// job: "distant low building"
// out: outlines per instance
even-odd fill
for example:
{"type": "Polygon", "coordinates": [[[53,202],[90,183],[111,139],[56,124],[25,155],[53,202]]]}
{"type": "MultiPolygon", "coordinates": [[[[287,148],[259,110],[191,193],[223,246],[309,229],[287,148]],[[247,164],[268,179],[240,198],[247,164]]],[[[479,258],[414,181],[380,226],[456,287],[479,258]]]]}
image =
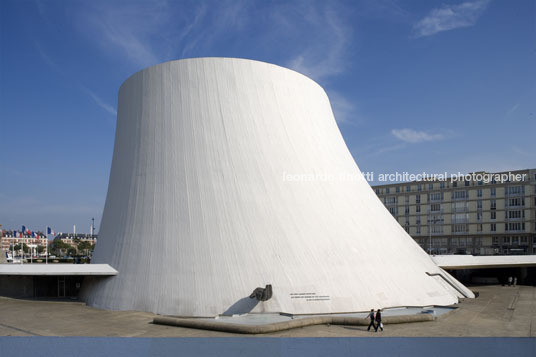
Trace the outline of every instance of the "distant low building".
{"type": "Polygon", "coordinates": [[[25,244],[28,246],[35,246],[33,247],[41,246],[46,247],[47,241],[46,237],[43,233],[39,232],[33,234],[26,234],[19,231],[14,231],[10,230],[8,231],[2,230],[0,238],[0,249],[4,251],[11,250],[13,245],[21,244],[25,244]]]}
{"type": "Polygon", "coordinates": [[[56,241],[58,239],[76,249],[78,248],[78,244],[81,242],[86,241],[93,245],[96,244],[98,235],[94,234],[89,234],[69,233],[59,233],[55,238],[56,241]]]}
{"type": "MultiPolygon", "coordinates": [[[[32,234],[23,233],[19,231],[3,230],[0,237],[0,249],[4,251],[12,249],[13,245],[17,245],[22,243],[36,248],[39,246],[46,247],[47,243],[47,236],[41,232],[35,232],[32,234]]],[[[96,244],[98,236],[96,234],[64,233],[59,233],[54,239],[54,241],[58,239],[76,249],[78,249],[79,243],[86,241],[92,245],[96,244]]]]}
{"type": "Polygon", "coordinates": [[[449,178],[373,186],[377,195],[390,212],[423,249],[432,254],[516,255],[521,254],[536,254],[536,168],[517,171],[494,173],[479,172],[470,174],[460,180],[449,178]]]}

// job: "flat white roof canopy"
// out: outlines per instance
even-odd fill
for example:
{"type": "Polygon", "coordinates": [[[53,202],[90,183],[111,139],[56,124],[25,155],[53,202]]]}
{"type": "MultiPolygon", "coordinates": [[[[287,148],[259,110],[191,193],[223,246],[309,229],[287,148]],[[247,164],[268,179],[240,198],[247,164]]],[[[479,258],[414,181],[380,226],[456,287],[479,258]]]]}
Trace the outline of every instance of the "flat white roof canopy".
{"type": "Polygon", "coordinates": [[[0,264],[0,275],[10,275],[55,276],[59,275],[66,276],[76,275],[91,276],[113,276],[118,274],[118,271],[113,268],[108,264],[0,264]]]}
{"type": "Polygon", "coordinates": [[[536,255],[506,256],[483,256],[461,255],[442,255],[433,257],[434,262],[439,266],[444,269],[454,270],[467,269],[492,268],[519,267],[523,267],[536,266],[536,255]]]}

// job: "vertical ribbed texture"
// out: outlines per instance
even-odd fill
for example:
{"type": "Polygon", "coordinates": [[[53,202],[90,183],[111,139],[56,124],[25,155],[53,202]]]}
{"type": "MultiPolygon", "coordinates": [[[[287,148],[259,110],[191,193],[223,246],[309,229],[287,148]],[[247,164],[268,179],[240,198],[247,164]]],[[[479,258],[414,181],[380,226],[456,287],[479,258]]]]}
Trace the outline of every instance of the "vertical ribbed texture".
{"type": "Polygon", "coordinates": [[[273,284],[272,300],[257,304],[253,312],[324,313],[357,311],[390,306],[449,304],[457,302],[456,292],[425,273],[440,273],[439,269],[406,233],[383,206],[365,180],[340,179],[341,175],[357,175],[359,170],[345,144],[334,119],[328,98],[320,86],[306,76],[278,66],[250,60],[222,58],[202,58],[167,62],[138,72],[123,83],[119,93],[118,122],[110,181],[94,263],[109,263],[120,272],[118,276],[86,284],[83,297],[92,305],[112,309],[129,309],[184,316],[209,316],[223,313],[233,306],[239,311],[253,308],[245,298],[257,287],[273,284]],[[285,174],[331,174],[335,179],[292,182],[283,180],[285,174]],[[299,293],[316,294],[317,299],[292,298],[299,293]]]}

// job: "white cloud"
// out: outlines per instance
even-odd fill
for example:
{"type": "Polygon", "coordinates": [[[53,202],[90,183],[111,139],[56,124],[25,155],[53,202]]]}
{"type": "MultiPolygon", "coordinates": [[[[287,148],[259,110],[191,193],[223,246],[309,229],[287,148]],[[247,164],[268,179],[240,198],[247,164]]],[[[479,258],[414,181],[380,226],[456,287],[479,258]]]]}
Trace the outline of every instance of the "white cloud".
{"type": "MultiPolygon", "coordinates": [[[[314,25],[315,35],[311,37],[312,39],[301,51],[287,62],[286,66],[310,77],[315,80],[319,80],[342,73],[347,65],[346,50],[349,46],[351,32],[348,28],[338,12],[332,9],[326,9],[318,11],[313,8],[308,8],[302,19],[310,25],[314,25]]],[[[288,27],[291,19],[284,19],[288,27]]]]}
{"type": "Polygon", "coordinates": [[[405,148],[406,143],[403,143],[394,145],[388,146],[380,146],[375,149],[371,154],[371,156],[381,155],[381,154],[392,151],[397,151],[401,149],[405,148]]]}
{"type": "Polygon", "coordinates": [[[356,110],[354,103],[348,100],[338,92],[334,91],[329,91],[329,97],[332,108],[335,118],[338,123],[344,123],[355,122],[356,110]]]}
{"type": "Polygon", "coordinates": [[[79,21],[83,31],[89,34],[91,39],[101,46],[104,50],[113,55],[119,55],[125,58],[138,67],[145,67],[162,62],[161,53],[153,48],[153,39],[158,36],[164,25],[168,24],[170,20],[170,15],[167,3],[164,1],[155,3],[133,2],[118,6],[114,3],[101,4],[93,6],[89,3],[79,21]]]}
{"type": "Polygon", "coordinates": [[[444,139],[445,136],[442,134],[432,134],[422,131],[418,131],[411,129],[406,128],[404,129],[392,129],[391,134],[400,140],[407,143],[418,143],[428,141],[435,141],[444,139]]]}
{"type": "Polygon", "coordinates": [[[462,3],[458,5],[443,5],[439,8],[433,9],[428,15],[413,26],[415,37],[431,36],[439,32],[451,30],[458,28],[473,26],[489,4],[490,0],[476,0],[462,3]]]}
{"type": "Polygon", "coordinates": [[[85,87],[82,87],[83,91],[84,91],[94,100],[96,104],[109,113],[115,116],[117,115],[117,113],[116,109],[112,106],[106,103],[92,91],[85,87]]]}
{"type": "MultiPolygon", "coordinates": [[[[344,72],[351,62],[348,53],[352,41],[350,25],[344,7],[337,3],[286,2],[278,4],[254,6],[246,0],[221,1],[211,4],[191,2],[189,6],[179,6],[175,3],[162,0],[156,3],[134,2],[119,6],[113,2],[103,6],[88,6],[80,17],[80,30],[91,35],[90,39],[108,54],[139,69],[171,59],[213,55],[222,43],[228,43],[229,49],[224,50],[224,54],[235,52],[237,43],[250,40],[252,47],[258,47],[260,53],[275,57],[282,55],[281,64],[306,75],[317,81],[325,81],[344,72]],[[257,31],[259,23],[264,25],[262,33],[257,31]],[[276,48],[267,50],[271,46],[276,48]]],[[[330,91],[328,83],[322,83],[330,95],[338,123],[347,123],[356,116],[355,105],[341,94],[330,91]]],[[[98,105],[110,112],[112,108],[88,92],[98,105]]],[[[244,57],[249,58],[248,51],[242,50],[244,57]]]]}
{"type": "Polygon", "coordinates": [[[219,39],[233,31],[242,29],[249,19],[248,9],[251,4],[244,0],[225,0],[210,3],[193,1],[180,3],[175,1],[160,0],[152,2],[128,2],[119,6],[116,2],[108,2],[104,7],[102,3],[93,6],[89,1],[87,7],[83,13],[79,14],[80,21],[80,31],[91,34],[90,40],[99,46],[109,55],[128,62],[139,69],[170,60],[194,56],[199,56],[199,51],[206,51],[211,49],[211,45],[218,44],[219,39]]]}
{"type": "Polygon", "coordinates": [[[294,47],[288,47],[288,60],[283,61],[283,66],[294,70],[307,76],[316,81],[321,83],[328,93],[335,118],[339,124],[347,124],[359,121],[359,116],[357,112],[356,103],[346,98],[341,92],[332,90],[329,84],[330,79],[343,73],[347,69],[351,62],[348,51],[353,45],[352,30],[345,15],[346,11],[343,5],[335,2],[329,3],[322,3],[312,6],[310,2],[293,2],[281,6],[271,12],[270,17],[274,25],[267,37],[271,39],[266,42],[275,43],[277,38],[288,38],[294,47]],[[296,21],[297,16],[300,20],[296,21]]]}
{"type": "Polygon", "coordinates": [[[210,52],[221,43],[221,39],[232,34],[232,38],[238,38],[245,33],[247,33],[247,26],[255,14],[252,3],[245,0],[223,0],[211,3],[209,7],[205,4],[191,10],[192,12],[188,17],[189,23],[185,26],[185,30],[173,41],[174,46],[181,48],[180,57],[185,58],[199,55],[199,52],[203,53],[210,52]]]}
{"type": "Polygon", "coordinates": [[[517,154],[525,156],[532,158],[534,155],[534,153],[528,151],[523,148],[515,146],[513,148],[512,146],[512,151],[517,154]]]}
{"type": "MultiPolygon", "coordinates": [[[[115,116],[117,115],[116,109],[112,106],[106,103],[98,96],[92,91],[86,87],[80,84],[80,88],[92,98],[96,104],[106,111],[115,116]]],[[[37,50],[42,58],[46,64],[59,73],[62,77],[66,76],[64,72],[54,61],[41,47],[36,41],[35,45],[37,50]]]]}
{"type": "Polygon", "coordinates": [[[46,53],[38,42],[34,42],[36,49],[43,60],[47,65],[60,74],[60,75],[65,76],[64,72],[63,71],[50,56],[46,53]]]}
{"type": "Polygon", "coordinates": [[[512,116],[518,109],[520,105],[520,103],[519,102],[515,104],[506,112],[505,117],[508,118],[512,116]]]}
{"type": "Polygon", "coordinates": [[[198,45],[201,38],[198,36],[194,38],[192,35],[199,24],[206,15],[207,13],[207,6],[202,6],[195,11],[192,22],[188,24],[182,32],[181,32],[176,40],[177,44],[185,42],[181,52],[181,56],[182,58],[186,57],[190,50],[194,48],[198,45]],[[183,40],[189,37],[191,37],[187,42],[183,40]]]}

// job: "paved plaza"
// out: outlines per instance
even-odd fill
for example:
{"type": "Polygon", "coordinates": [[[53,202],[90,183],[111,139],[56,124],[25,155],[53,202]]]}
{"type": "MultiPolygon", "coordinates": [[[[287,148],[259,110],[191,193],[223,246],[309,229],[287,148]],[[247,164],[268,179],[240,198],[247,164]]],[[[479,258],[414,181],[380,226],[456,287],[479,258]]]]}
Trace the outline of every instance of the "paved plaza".
{"type": "MultiPolygon", "coordinates": [[[[536,288],[527,286],[508,287],[500,286],[480,286],[471,288],[481,295],[476,299],[466,299],[461,302],[456,310],[443,316],[435,321],[403,324],[387,325],[384,332],[367,332],[365,326],[349,326],[319,325],[255,336],[278,337],[374,337],[379,336],[430,337],[477,337],[536,337],[536,288]]],[[[108,311],[91,308],[80,302],[23,300],[0,297],[0,336],[103,336],[126,337],[215,337],[248,336],[221,332],[200,330],[151,324],[155,314],[131,311],[108,311]]]]}

